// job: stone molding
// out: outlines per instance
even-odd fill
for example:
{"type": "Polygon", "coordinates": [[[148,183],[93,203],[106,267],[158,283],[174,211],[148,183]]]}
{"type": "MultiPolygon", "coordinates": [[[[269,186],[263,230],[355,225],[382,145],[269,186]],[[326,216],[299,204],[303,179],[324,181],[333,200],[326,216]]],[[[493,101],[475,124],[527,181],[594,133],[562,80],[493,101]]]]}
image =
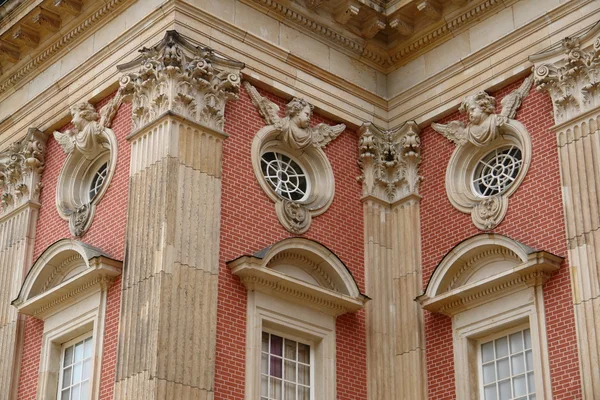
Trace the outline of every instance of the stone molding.
{"type": "Polygon", "coordinates": [[[256,108],[267,124],[256,134],[252,144],[252,162],[255,175],[261,187],[274,203],[278,219],[282,225],[290,232],[296,234],[302,234],[310,228],[312,218],[324,213],[332,203],[335,192],[335,185],[333,171],[325,153],[322,149],[329,143],[334,140],[345,130],[346,126],[342,124],[332,126],[322,123],[310,127],[313,106],[303,99],[294,98],[287,104],[284,118],[279,117],[279,107],[266,98],[261,96],[251,84],[245,81],[244,85],[256,108]],[[263,176],[261,165],[262,154],[268,151],[287,153],[300,160],[310,181],[309,192],[305,199],[298,201],[290,201],[277,194],[263,176]]]}
{"type": "Polygon", "coordinates": [[[113,119],[123,100],[122,92],[120,89],[109,103],[98,112],[89,102],[81,102],[70,107],[70,111],[74,128],[64,132],[54,131],[54,137],[67,156],[60,173],[57,184],[56,204],[59,215],[65,220],[69,221],[69,230],[73,236],[80,237],[84,235],[91,226],[97,206],[109,187],[116,168],[118,149],[116,136],[110,128],[113,119]],[[102,185],[97,193],[91,198],[89,192],[92,181],[96,172],[105,162],[107,166],[107,171],[102,185]]]}
{"type": "Polygon", "coordinates": [[[573,119],[589,111],[600,107],[600,23],[596,23],[591,29],[580,36],[567,37],[560,42],[556,49],[534,55],[528,58],[535,64],[534,72],[536,89],[548,92],[552,99],[556,124],[560,124],[573,119]]]}
{"type": "Polygon", "coordinates": [[[42,188],[41,175],[45,166],[45,159],[47,135],[35,128],[30,128],[25,138],[9,146],[8,149],[0,153],[0,189],[2,193],[0,200],[2,210],[0,215],[4,216],[28,202],[38,203],[40,192],[42,188]]]}
{"type": "Polygon", "coordinates": [[[509,197],[516,191],[526,175],[531,159],[532,149],[530,136],[526,128],[519,122],[514,119],[523,99],[528,95],[534,77],[528,76],[520,87],[509,94],[502,101],[502,110],[500,114],[495,114],[495,99],[483,91],[466,97],[458,110],[468,115],[467,125],[460,121],[452,121],[447,124],[432,123],[431,127],[443,136],[454,143],[456,147],[450,159],[446,172],[446,192],[451,203],[457,210],[471,215],[474,225],[481,230],[491,230],[501,223],[508,209],[509,197]],[[478,162],[492,151],[506,145],[514,145],[518,147],[522,156],[520,171],[508,188],[503,192],[490,196],[483,196],[475,192],[472,181],[478,162]]]}
{"type": "Polygon", "coordinates": [[[363,184],[363,197],[373,196],[387,203],[393,203],[401,199],[418,193],[418,188],[422,178],[419,174],[418,168],[421,161],[420,148],[419,128],[414,122],[410,121],[399,128],[390,130],[383,130],[370,123],[364,123],[360,129],[359,148],[359,158],[358,162],[363,174],[358,178],[363,184]]]}
{"type": "Polygon", "coordinates": [[[216,54],[211,48],[193,45],[176,31],[170,30],[165,35],[162,41],[153,47],[140,49],[141,56],[130,62],[117,67],[123,74],[120,83],[123,93],[133,100],[133,132],[143,128],[167,111],[171,111],[188,119],[213,129],[223,130],[225,104],[230,100],[238,98],[240,83],[239,71],[244,67],[243,63],[227,59],[216,54]]]}

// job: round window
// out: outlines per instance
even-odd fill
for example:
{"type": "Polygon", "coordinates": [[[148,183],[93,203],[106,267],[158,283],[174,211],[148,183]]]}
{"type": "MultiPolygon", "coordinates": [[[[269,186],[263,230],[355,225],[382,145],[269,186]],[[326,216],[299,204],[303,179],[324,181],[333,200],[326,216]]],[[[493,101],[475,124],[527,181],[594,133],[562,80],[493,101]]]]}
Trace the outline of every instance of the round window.
{"type": "Polygon", "coordinates": [[[108,163],[103,163],[100,167],[95,173],[92,179],[89,190],[89,196],[91,202],[100,190],[106,178],[108,169],[108,163]]]}
{"type": "Polygon", "coordinates": [[[484,197],[488,197],[503,193],[506,190],[514,183],[521,169],[523,161],[521,150],[516,146],[512,145],[497,148],[483,157],[476,166],[473,178],[473,185],[476,193],[484,197]]]}
{"type": "Polygon", "coordinates": [[[288,156],[282,153],[270,151],[262,154],[261,159],[261,168],[263,176],[273,190],[280,196],[285,199],[292,201],[299,201],[303,200],[308,196],[309,184],[307,174],[300,164],[288,156]]]}

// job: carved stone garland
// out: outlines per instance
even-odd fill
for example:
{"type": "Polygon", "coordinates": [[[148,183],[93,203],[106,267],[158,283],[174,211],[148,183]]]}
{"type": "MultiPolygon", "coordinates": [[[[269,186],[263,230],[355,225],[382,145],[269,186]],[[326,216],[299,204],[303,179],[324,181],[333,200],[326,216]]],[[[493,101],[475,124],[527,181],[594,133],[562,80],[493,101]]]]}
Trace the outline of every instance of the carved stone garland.
{"type": "Polygon", "coordinates": [[[361,126],[359,144],[359,164],[363,174],[358,178],[363,184],[363,195],[377,197],[391,203],[406,196],[418,193],[418,186],[422,179],[418,172],[418,168],[421,161],[420,148],[419,127],[413,122],[408,122],[400,128],[392,130],[381,130],[368,122],[361,126]]]}
{"type": "MultiPolygon", "coordinates": [[[[509,94],[502,101],[502,110],[500,114],[495,113],[496,100],[483,91],[466,97],[458,110],[468,115],[468,121],[466,125],[459,121],[452,121],[447,124],[432,123],[432,128],[457,145],[450,159],[446,174],[446,191],[451,204],[461,212],[471,214],[474,225],[481,230],[489,230],[498,226],[506,214],[508,207],[508,200],[525,177],[531,158],[531,140],[525,127],[514,119],[524,97],[529,93],[533,80],[533,76],[528,76],[520,87],[509,94]],[[488,195],[477,193],[473,184],[478,164],[494,151],[500,151],[508,148],[516,148],[521,155],[520,169],[515,176],[505,177],[510,183],[496,193],[488,195]]],[[[500,165],[489,166],[493,174],[497,173],[495,166],[504,173],[511,168],[500,165]]]]}
{"type": "Polygon", "coordinates": [[[2,215],[4,215],[29,201],[38,202],[40,193],[42,187],[41,178],[41,174],[45,165],[45,158],[47,135],[35,128],[30,128],[25,138],[11,145],[4,151],[0,155],[0,182],[2,215]]]}
{"type": "Polygon", "coordinates": [[[141,57],[129,63],[117,66],[119,70],[126,73],[121,79],[120,84],[126,94],[136,94],[132,97],[133,111],[133,128],[134,132],[156,119],[165,112],[169,111],[214,129],[222,131],[224,123],[224,109],[227,101],[238,98],[240,83],[239,70],[243,64],[225,59],[217,55],[210,48],[192,45],[175,31],[168,31],[162,41],[154,47],[141,49],[141,57]],[[134,72],[129,72],[133,69],[138,69],[134,72]]]}

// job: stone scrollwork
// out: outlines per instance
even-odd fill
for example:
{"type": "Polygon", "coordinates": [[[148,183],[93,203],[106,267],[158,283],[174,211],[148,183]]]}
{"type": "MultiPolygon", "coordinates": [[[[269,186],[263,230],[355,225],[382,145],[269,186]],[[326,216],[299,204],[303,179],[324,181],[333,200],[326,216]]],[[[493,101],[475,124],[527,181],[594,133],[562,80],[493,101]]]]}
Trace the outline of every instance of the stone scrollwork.
{"type": "Polygon", "coordinates": [[[0,203],[2,209],[0,215],[5,215],[13,210],[30,201],[38,202],[40,193],[42,187],[41,176],[45,166],[45,159],[47,135],[35,128],[30,128],[25,138],[9,146],[7,149],[0,153],[0,190],[1,192],[0,203]]]}
{"type": "Polygon", "coordinates": [[[370,123],[364,123],[360,130],[359,149],[359,164],[363,174],[358,178],[363,184],[363,196],[374,196],[380,199],[391,203],[410,195],[418,195],[418,189],[422,178],[417,171],[421,161],[420,148],[419,128],[413,121],[405,123],[401,128],[390,130],[382,130],[370,123]]]}
{"type": "Polygon", "coordinates": [[[213,129],[223,131],[225,104],[230,100],[238,98],[240,83],[239,71],[244,67],[243,63],[226,59],[218,55],[210,48],[193,45],[175,31],[168,31],[162,41],[153,47],[140,49],[141,56],[127,64],[119,65],[118,69],[124,74],[119,82],[123,91],[132,97],[133,124],[132,131],[136,131],[150,123],[166,112],[171,112],[213,129]]]}
{"type": "Polygon", "coordinates": [[[309,229],[312,218],[325,212],[333,200],[335,190],[333,172],[330,164],[322,148],[339,136],[346,128],[344,124],[332,126],[322,123],[311,126],[313,106],[303,99],[294,98],[286,105],[284,118],[279,116],[279,107],[258,92],[250,83],[245,82],[245,88],[255,106],[267,125],[256,134],[252,147],[252,158],[254,171],[258,181],[265,192],[275,204],[276,213],[281,224],[291,233],[302,234],[309,229]],[[277,186],[270,185],[261,166],[261,157],[270,151],[288,157],[301,168],[307,182],[306,192],[301,199],[285,199],[277,186]]]}
{"type": "Polygon", "coordinates": [[[531,140],[525,127],[514,119],[523,99],[527,96],[533,82],[533,74],[525,79],[521,86],[503,98],[501,114],[495,114],[496,100],[484,91],[466,97],[460,106],[459,111],[467,114],[468,120],[466,125],[460,121],[452,121],[447,124],[432,123],[431,127],[456,145],[446,171],[446,190],[450,201],[455,208],[462,212],[471,214],[474,225],[481,230],[489,230],[494,228],[503,220],[508,208],[508,200],[525,177],[531,158],[531,140]],[[476,188],[476,182],[485,180],[477,174],[483,169],[489,172],[485,181],[488,188],[495,184],[497,190],[482,192],[476,188]],[[488,157],[496,152],[492,161],[488,161],[488,157]]]}
{"type": "Polygon", "coordinates": [[[545,52],[529,57],[535,63],[534,74],[536,88],[541,91],[547,91],[552,98],[555,120],[559,124],[590,110],[600,106],[600,23],[580,37],[567,37],[560,43],[560,47],[549,52],[545,52]],[[554,57],[558,57],[555,62],[545,62],[554,57]],[[539,63],[542,59],[545,63],[539,63]]]}
{"type": "Polygon", "coordinates": [[[101,200],[109,185],[116,167],[117,155],[117,140],[115,134],[110,128],[113,118],[124,99],[123,91],[119,90],[107,105],[97,112],[93,105],[87,102],[80,102],[70,107],[73,128],[63,132],[54,131],[54,137],[67,156],[58,180],[56,205],[60,216],[69,222],[69,228],[72,235],[78,237],[82,236],[91,226],[96,206],[101,200]],[[101,174],[101,182],[97,186],[95,191],[91,189],[98,181],[94,179],[97,174],[101,174]]]}

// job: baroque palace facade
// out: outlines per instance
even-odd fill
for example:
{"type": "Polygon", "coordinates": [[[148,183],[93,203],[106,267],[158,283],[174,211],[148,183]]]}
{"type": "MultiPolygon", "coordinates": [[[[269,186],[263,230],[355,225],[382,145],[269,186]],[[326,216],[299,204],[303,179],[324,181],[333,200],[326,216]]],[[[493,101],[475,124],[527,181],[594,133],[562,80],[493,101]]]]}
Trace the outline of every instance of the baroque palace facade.
{"type": "Polygon", "coordinates": [[[600,399],[600,38],[600,0],[0,0],[0,400],[156,399],[284,400],[555,399],[600,399]]]}

